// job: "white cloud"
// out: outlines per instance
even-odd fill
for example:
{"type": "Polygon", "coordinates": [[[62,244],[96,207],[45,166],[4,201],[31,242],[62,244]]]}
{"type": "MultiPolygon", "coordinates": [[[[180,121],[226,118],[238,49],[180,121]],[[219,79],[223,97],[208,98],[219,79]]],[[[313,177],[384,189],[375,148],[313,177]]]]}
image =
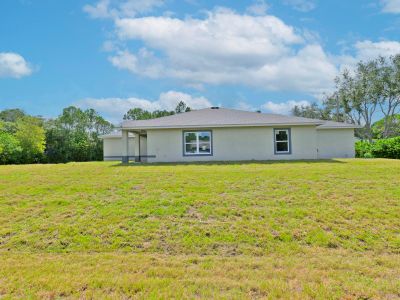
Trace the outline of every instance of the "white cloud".
{"type": "Polygon", "coordinates": [[[292,7],[296,10],[303,12],[307,12],[312,10],[316,8],[316,5],[315,0],[283,0],[283,3],[292,7]]]}
{"type": "Polygon", "coordinates": [[[382,11],[386,13],[400,14],[400,0],[381,0],[382,7],[382,11]]]}
{"type": "Polygon", "coordinates": [[[152,100],[130,97],[132,98],[89,98],[78,101],[76,105],[82,108],[93,108],[97,111],[105,115],[110,121],[117,122],[121,121],[124,114],[130,109],[135,107],[150,111],[159,110],[166,110],[170,111],[175,109],[177,105],[180,101],[184,101],[187,105],[193,109],[199,109],[213,106],[211,102],[205,97],[194,97],[185,93],[174,91],[170,91],[163,93],[161,93],[158,100],[152,100]]]}
{"type": "Polygon", "coordinates": [[[19,78],[30,75],[33,72],[28,62],[20,55],[15,53],[8,52],[0,53],[0,77],[6,77],[19,78]]]}
{"type": "Polygon", "coordinates": [[[203,97],[194,97],[188,94],[180,92],[172,91],[160,94],[159,98],[158,103],[161,109],[173,110],[181,100],[187,104],[187,105],[193,109],[198,109],[205,108],[213,106],[211,102],[207,98],[203,97]]]}
{"type": "MultiPolygon", "coordinates": [[[[296,29],[274,16],[266,14],[266,3],[262,0],[256,0],[252,6],[247,9],[247,13],[241,14],[225,8],[220,8],[207,12],[204,18],[179,18],[166,15],[142,17],[115,17],[115,40],[108,40],[102,48],[110,53],[109,60],[117,68],[152,79],[167,78],[177,79],[189,87],[203,88],[207,85],[220,85],[227,84],[254,87],[272,91],[289,91],[307,93],[317,98],[331,91],[334,85],[334,79],[340,70],[346,67],[352,68],[358,61],[374,58],[379,55],[389,55],[399,53],[400,43],[396,41],[360,41],[349,47],[349,54],[335,55],[326,52],[316,34],[305,29],[296,29]],[[141,48],[137,50],[130,47],[131,40],[140,42],[141,48]]],[[[310,0],[285,0],[290,4],[302,10],[309,10],[315,8],[315,2],[310,0]]],[[[113,11],[111,7],[116,7],[115,0],[99,0],[107,3],[107,11],[113,11]]],[[[133,0],[119,0],[119,5],[133,0]]],[[[160,1],[150,0],[145,3],[161,3],[160,1]]]]}
{"type": "Polygon", "coordinates": [[[97,0],[99,1],[92,5],[89,4],[84,6],[83,9],[90,17],[95,18],[111,18],[134,17],[140,14],[147,13],[153,10],[154,8],[162,6],[165,2],[162,0],[97,0]]]}
{"type": "Polygon", "coordinates": [[[235,108],[235,109],[247,111],[257,111],[258,109],[252,105],[244,101],[240,101],[236,103],[235,108]]]}
{"type": "Polygon", "coordinates": [[[117,55],[110,57],[109,58],[110,62],[116,67],[119,69],[125,69],[129,70],[133,72],[138,72],[138,70],[137,66],[138,60],[136,56],[132,54],[128,51],[118,51],[117,55]]]}
{"type": "Polygon", "coordinates": [[[340,70],[347,69],[353,69],[359,61],[369,61],[377,58],[381,56],[387,57],[395,55],[400,54],[400,42],[394,41],[385,41],[375,42],[367,40],[357,42],[353,45],[352,50],[354,50],[354,54],[350,55],[343,55],[337,57],[337,62],[340,66],[340,70]]]}
{"type": "Polygon", "coordinates": [[[96,3],[97,4],[91,5],[85,5],[83,8],[83,10],[87,13],[93,18],[106,18],[111,17],[111,13],[109,10],[110,0],[101,0],[96,3]]]}
{"type": "Polygon", "coordinates": [[[251,14],[256,15],[265,15],[269,7],[267,3],[263,0],[256,0],[251,6],[247,7],[246,11],[251,14]]]}
{"type": "Polygon", "coordinates": [[[106,40],[103,44],[101,48],[103,51],[107,52],[118,51],[118,47],[116,42],[110,40],[106,40]]]}
{"type": "Polygon", "coordinates": [[[317,96],[331,87],[333,80],[337,73],[337,69],[320,45],[315,44],[306,46],[297,52],[296,55],[282,58],[274,64],[266,65],[256,72],[254,78],[251,78],[251,81],[261,86],[264,84],[269,90],[286,90],[305,91],[317,96]]]}
{"type": "Polygon", "coordinates": [[[400,54],[400,42],[394,41],[388,41],[374,42],[367,40],[355,43],[355,47],[357,52],[356,58],[360,60],[368,60],[376,58],[380,55],[383,56],[389,56],[393,55],[400,54]]]}
{"type": "Polygon", "coordinates": [[[127,50],[123,51],[119,51],[113,56],[109,57],[110,62],[116,67],[120,69],[125,69],[133,73],[137,73],[143,76],[146,76],[152,78],[165,77],[167,71],[161,62],[159,62],[152,52],[144,48],[141,48],[136,55],[131,53],[127,50]]]}
{"type": "Polygon", "coordinates": [[[278,114],[285,114],[287,115],[291,113],[292,107],[293,109],[296,105],[299,106],[305,106],[310,105],[310,102],[304,100],[302,101],[295,101],[291,100],[291,101],[277,103],[269,101],[262,105],[262,108],[266,110],[268,112],[278,114]]]}
{"type": "Polygon", "coordinates": [[[120,40],[141,40],[145,46],[136,53],[126,49],[118,52],[109,59],[113,65],[121,69],[126,69],[134,73],[154,78],[162,78],[166,77],[179,79],[189,84],[239,84],[264,88],[270,90],[287,90],[304,91],[317,94],[331,85],[336,74],[337,69],[320,45],[316,43],[307,45],[304,36],[278,18],[270,15],[259,16],[241,15],[226,9],[218,9],[209,13],[205,19],[156,17],[128,18],[116,20],[116,29],[120,40]]]}

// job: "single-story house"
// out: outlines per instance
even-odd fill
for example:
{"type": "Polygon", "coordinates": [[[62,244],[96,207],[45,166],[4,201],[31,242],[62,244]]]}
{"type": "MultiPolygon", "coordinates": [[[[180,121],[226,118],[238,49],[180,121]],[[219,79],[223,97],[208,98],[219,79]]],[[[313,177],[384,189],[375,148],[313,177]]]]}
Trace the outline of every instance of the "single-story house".
{"type": "Polygon", "coordinates": [[[341,158],[351,158],[355,156],[354,142],[355,144],[354,129],[359,127],[353,124],[311,119],[299,117],[245,111],[216,107],[212,107],[149,120],[127,120],[122,123],[121,130],[118,134],[104,135],[104,160],[120,160],[125,163],[131,160],[142,162],[182,162],[205,161],[281,160],[303,160],[341,158]]]}

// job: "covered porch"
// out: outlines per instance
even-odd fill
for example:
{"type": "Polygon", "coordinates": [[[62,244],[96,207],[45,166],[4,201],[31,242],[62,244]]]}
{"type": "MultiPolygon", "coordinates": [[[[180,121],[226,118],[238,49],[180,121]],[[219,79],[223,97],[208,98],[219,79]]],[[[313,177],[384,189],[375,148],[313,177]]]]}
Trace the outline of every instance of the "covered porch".
{"type": "Polygon", "coordinates": [[[144,130],[138,130],[122,129],[122,163],[129,163],[130,161],[139,162],[147,162],[147,132],[144,130]],[[129,137],[130,133],[134,135],[133,145],[129,143],[129,137]],[[129,154],[133,152],[134,155],[129,154]],[[133,151],[130,148],[133,147],[133,151]]]}

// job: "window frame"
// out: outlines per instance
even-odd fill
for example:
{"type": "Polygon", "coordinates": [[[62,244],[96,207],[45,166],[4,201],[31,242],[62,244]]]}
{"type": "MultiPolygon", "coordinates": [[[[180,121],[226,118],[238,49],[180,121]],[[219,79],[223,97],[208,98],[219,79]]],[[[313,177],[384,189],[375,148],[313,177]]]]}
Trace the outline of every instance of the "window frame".
{"type": "Polygon", "coordinates": [[[291,133],[291,128],[275,128],[273,129],[274,143],[274,154],[277,155],[291,155],[292,153],[291,133]],[[277,141],[276,139],[276,135],[278,131],[286,131],[287,133],[288,138],[287,141],[277,141]],[[287,142],[288,144],[288,151],[278,151],[277,148],[277,143],[279,143],[280,142],[287,142]]]}
{"type": "Polygon", "coordinates": [[[205,129],[207,130],[184,130],[182,133],[182,142],[183,146],[182,148],[183,152],[183,156],[193,157],[194,156],[213,156],[213,134],[212,130],[211,130],[205,129]],[[210,148],[210,153],[202,153],[198,152],[194,153],[187,153],[186,150],[186,145],[189,144],[195,144],[193,143],[186,143],[185,134],[190,133],[195,133],[196,135],[196,141],[197,151],[199,151],[199,147],[201,143],[209,143],[207,142],[200,142],[199,140],[199,136],[198,134],[202,132],[206,132],[210,134],[210,142],[209,140],[210,148]]]}

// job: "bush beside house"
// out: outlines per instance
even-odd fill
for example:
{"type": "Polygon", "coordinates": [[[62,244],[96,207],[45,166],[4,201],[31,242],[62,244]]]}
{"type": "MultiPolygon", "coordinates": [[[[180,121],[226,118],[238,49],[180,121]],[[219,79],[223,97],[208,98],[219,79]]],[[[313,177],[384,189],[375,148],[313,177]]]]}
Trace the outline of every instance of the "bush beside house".
{"type": "Polygon", "coordinates": [[[400,159],[400,137],[393,137],[395,138],[382,139],[371,142],[367,141],[360,141],[356,142],[356,157],[363,158],[383,158],[400,159]]]}

